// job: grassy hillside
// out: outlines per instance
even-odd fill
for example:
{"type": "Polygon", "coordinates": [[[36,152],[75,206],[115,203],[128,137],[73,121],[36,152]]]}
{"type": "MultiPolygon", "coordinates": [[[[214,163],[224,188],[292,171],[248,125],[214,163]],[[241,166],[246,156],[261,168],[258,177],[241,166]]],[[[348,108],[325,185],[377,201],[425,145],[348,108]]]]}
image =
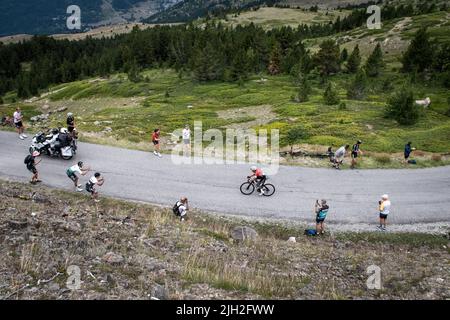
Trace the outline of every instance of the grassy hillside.
{"type": "Polygon", "coordinates": [[[267,223],[259,223],[215,216],[193,211],[182,224],[168,209],[105,198],[95,205],[85,196],[64,191],[0,181],[0,257],[0,298],[5,299],[173,299],[368,299],[449,299],[448,239],[441,235],[372,233],[343,233],[310,238],[303,235],[303,227],[284,227],[267,223]],[[252,227],[259,233],[257,241],[236,242],[231,239],[231,229],[243,225],[252,227]],[[382,290],[367,290],[367,267],[374,264],[382,269],[382,290]],[[79,267],[82,283],[78,290],[67,290],[68,267],[72,265],[79,267]],[[285,241],[291,236],[298,238],[296,243],[285,241]]]}
{"type": "MultiPolygon", "coordinates": [[[[400,162],[403,145],[410,140],[419,151],[414,154],[421,160],[419,166],[428,166],[448,164],[450,147],[450,121],[447,89],[437,83],[420,81],[411,84],[415,99],[431,98],[432,103],[429,109],[421,111],[421,118],[415,125],[402,126],[392,119],[385,118],[384,111],[388,96],[399,88],[408,76],[398,72],[401,66],[400,58],[418,28],[427,24],[432,40],[436,42],[450,41],[450,12],[441,12],[398,19],[384,23],[381,30],[356,29],[329,37],[306,40],[307,48],[314,53],[322,41],[333,38],[351,53],[355,45],[359,45],[363,63],[379,41],[382,48],[386,65],[381,76],[369,81],[368,96],[363,100],[351,100],[346,98],[346,90],[354,75],[342,73],[330,77],[344,106],[329,106],[324,103],[323,94],[325,87],[313,73],[310,77],[312,92],[309,102],[299,103],[293,99],[298,89],[291,76],[283,75],[271,76],[266,74],[254,75],[242,83],[218,82],[198,83],[189,73],[179,74],[170,69],[153,69],[142,72],[140,82],[130,82],[125,74],[116,74],[106,78],[95,78],[59,85],[28,101],[18,101],[13,92],[4,97],[5,105],[0,106],[0,114],[11,114],[16,105],[25,105],[26,118],[64,106],[76,114],[78,126],[83,140],[149,150],[149,134],[156,126],[162,129],[165,142],[169,140],[172,131],[196,120],[203,120],[203,130],[211,128],[230,128],[279,129],[282,136],[282,145],[287,147],[285,136],[288,129],[299,124],[309,133],[309,138],[297,142],[303,149],[324,152],[329,145],[339,146],[347,143],[351,144],[358,139],[363,140],[363,150],[368,152],[361,163],[361,167],[405,167],[400,162]]],[[[305,13],[294,9],[264,8],[251,13],[254,20],[258,19],[268,27],[274,22],[268,18],[276,12],[285,10],[293,15],[305,13]]],[[[51,114],[49,123],[35,123],[33,130],[37,130],[43,126],[51,127],[64,125],[64,113],[51,114]]],[[[244,13],[235,18],[240,22],[250,18],[249,13],[244,13]]],[[[326,161],[318,161],[311,165],[327,165],[326,161]]]]}

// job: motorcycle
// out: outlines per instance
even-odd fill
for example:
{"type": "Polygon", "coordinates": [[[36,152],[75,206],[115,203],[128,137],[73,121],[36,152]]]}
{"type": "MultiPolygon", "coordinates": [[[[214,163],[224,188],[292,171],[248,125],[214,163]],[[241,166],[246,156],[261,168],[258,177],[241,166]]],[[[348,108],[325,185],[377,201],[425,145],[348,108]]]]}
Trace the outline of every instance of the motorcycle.
{"type": "Polygon", "coordinates": [[[35,151],[54,157],[60,157],[65,160],[70,160],[76,153],[77,148],[75,139],[72,138],[67,131],[68,130],[60,129],[62,130],[55,129],[49,134],[41,132],[37,133],[32,139],[32,143],[29,149],[30,154],[35,151]]]}

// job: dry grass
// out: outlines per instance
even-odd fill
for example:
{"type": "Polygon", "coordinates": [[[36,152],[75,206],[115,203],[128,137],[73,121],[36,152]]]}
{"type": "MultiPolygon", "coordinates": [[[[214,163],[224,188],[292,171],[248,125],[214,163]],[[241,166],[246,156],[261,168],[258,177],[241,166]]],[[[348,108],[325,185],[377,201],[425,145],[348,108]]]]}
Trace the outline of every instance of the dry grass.
{"type": "Polygon", "coordinates": [[[376,154],[374,157],[376,161],[380,164],[385,165],[391,163],[391,158],[389,154],[386,154],[382,153],[380,154],[376,154]]]}
{"type": "MultiPolygon", "coordinates": [[[[294,293],[294,291],[304,284],[308,283],[309,279],[296,276],[290,273],[276,273],[265,267],[263,261],[252,262],[252,266],[248,266],[248,261],[244,259],[239,252],[235,251],[226,254],[206,252],[203,250],[196,248],[191,250],[185,261],[182,277],[192,283],[207,283],[217,288],[228,290],[234,290],[248,292],[260,295],[267,298],[281,296],[287,297],[294,293]]],[[[275,254],[272,251],[267,254],[275,254]]]]}

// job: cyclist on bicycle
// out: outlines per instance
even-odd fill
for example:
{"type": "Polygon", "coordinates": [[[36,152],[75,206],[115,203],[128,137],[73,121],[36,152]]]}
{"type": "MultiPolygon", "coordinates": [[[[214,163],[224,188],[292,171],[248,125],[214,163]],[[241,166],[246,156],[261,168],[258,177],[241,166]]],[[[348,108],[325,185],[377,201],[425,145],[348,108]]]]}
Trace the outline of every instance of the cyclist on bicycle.
{"type": "Polygon", "coordinates": [[[259,193],[260,191],[259,195],[264,195],[264,190],[261,188],[264,184],[267,178],[265,174],[263,172],[261,168],[257,168],[256,166],[252,166],[251,168],[252,174],[249,176],[248,177],[249,181],[255,181],[256,183],[256,188],[259,193]]]}

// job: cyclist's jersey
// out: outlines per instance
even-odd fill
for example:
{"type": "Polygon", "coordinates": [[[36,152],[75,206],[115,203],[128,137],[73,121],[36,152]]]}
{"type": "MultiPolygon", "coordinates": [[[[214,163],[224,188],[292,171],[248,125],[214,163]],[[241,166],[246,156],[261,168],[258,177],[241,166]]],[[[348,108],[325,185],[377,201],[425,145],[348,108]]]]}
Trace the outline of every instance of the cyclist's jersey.
{"type": "Polygon", "coordinates": [[[263,169],[258,168],[255,172],[255,176],[258,177],[260,177],[264,175],[263,171],[261,170],[263,169]]]}

